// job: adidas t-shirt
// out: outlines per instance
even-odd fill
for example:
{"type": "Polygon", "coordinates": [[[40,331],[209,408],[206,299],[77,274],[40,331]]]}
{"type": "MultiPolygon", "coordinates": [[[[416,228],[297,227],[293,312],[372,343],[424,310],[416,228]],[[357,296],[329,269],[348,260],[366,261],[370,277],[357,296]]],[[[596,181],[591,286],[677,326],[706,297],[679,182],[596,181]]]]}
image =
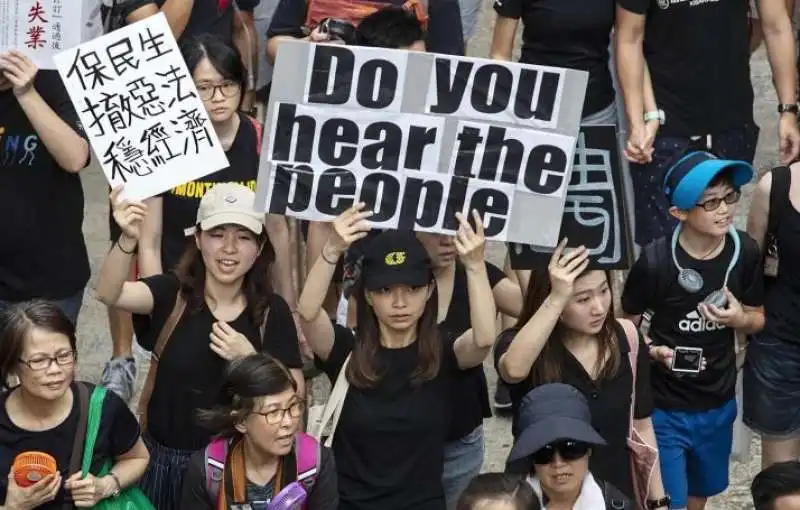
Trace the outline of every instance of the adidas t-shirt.
{"type": "MultiPolygon", "coordinates": [[[[704,285],[700,292],[693,294],[682,288],[677,281],[678,271],[672,260],[670,248],[670,236],[655,241],[644,250],[629,274],[622,297],[622,307],[626,314],[638,315],[649,309],[652,313],[649,335],[655,345],[701,347],[708,367],[698,374],[675,373],[659,362],[653,362],[651,374],[655,407],[659,409],[700,411],[718,408],[734,397],[736,377],[735,358],[735,335],[733,329],[707,320],[699,313],[697,306],[710,293],[722,287],[726,271],[733,256],[734,246],[731,238],[727,236],[725,247],[716,258],[701,261],[693,259],[678,245],[676,249],[676,257],[681,267],[695,269],[703,277],[704,285]]],[[[741,243],[741,253],[729,276],[728,289],[746,306],[762,306],[763,285],[759,251],[756,243],[746,232],[739,232],[741,243]]]]}

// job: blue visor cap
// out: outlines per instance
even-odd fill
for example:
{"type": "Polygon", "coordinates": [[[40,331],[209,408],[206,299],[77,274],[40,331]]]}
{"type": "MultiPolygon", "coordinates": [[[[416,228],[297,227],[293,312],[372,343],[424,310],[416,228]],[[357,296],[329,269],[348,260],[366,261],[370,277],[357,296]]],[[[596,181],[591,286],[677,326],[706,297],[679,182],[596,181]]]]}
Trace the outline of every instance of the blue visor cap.
{"type": "Polygon", "coordinates": [[[727,169],[732,169],[732,175],[733,185],[737,190],[752,180],[754,171],[751,165],[744,161],[726,160],[719,159],[707,152],[698,151],[690,153],[683,157],[668,170],[664,179],[664,192],[671,204],[682,210],[688,210],[695,207],[709,184],[718,174],[727,169]]]}

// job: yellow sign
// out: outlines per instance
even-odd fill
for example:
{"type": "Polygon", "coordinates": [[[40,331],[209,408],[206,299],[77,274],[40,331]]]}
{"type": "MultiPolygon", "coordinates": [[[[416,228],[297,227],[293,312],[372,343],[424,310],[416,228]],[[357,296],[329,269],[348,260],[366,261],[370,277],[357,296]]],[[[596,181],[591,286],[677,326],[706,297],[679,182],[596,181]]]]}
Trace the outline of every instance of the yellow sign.
{"type": "Polygon", "coordinates": [[[406,259],[406,252],[390,252],[385,257],[385,264],[389,266],[393,266],[400,265],[404,263],[406,259]]]}

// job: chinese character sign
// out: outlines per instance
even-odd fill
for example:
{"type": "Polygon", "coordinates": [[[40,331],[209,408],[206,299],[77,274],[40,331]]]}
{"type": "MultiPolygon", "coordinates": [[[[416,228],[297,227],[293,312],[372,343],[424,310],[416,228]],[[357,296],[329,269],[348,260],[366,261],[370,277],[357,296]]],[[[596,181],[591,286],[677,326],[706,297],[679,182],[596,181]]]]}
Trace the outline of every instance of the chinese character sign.
{"type": "Polygon", "coordinates": [[[158,14],[55,56],[57,67],[111,187],[125,184],[124,197],[138,199],[150,197],[228,166],[228,162],[163,14],[158,14]]]}
{"type": "Polygon", "coordinates": [[[52,57],[62,51],[80,44],[83,25],[81,12],[82,4],[71,2],[66,6],[68,0],[0,0],[0,53],[13,49],[21,51],[34,61],[40,69],[56,69],[52,57]]]}

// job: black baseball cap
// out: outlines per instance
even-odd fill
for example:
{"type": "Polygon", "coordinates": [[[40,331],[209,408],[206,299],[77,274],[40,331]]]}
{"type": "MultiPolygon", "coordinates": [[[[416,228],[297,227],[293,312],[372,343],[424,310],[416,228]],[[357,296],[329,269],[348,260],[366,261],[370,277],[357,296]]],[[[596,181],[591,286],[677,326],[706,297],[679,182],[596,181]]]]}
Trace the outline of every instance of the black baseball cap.
{"type": "Polygon", "coordinates": [[[405,285],[416,287],[427,285],[432,281],[432,268],[430,259],[424,247],[412,231],[402,231],[393,230],[383,232],[372,239],[363,247],[362,274],[365,290],[377,290],[394,285],[405,285]]]}

